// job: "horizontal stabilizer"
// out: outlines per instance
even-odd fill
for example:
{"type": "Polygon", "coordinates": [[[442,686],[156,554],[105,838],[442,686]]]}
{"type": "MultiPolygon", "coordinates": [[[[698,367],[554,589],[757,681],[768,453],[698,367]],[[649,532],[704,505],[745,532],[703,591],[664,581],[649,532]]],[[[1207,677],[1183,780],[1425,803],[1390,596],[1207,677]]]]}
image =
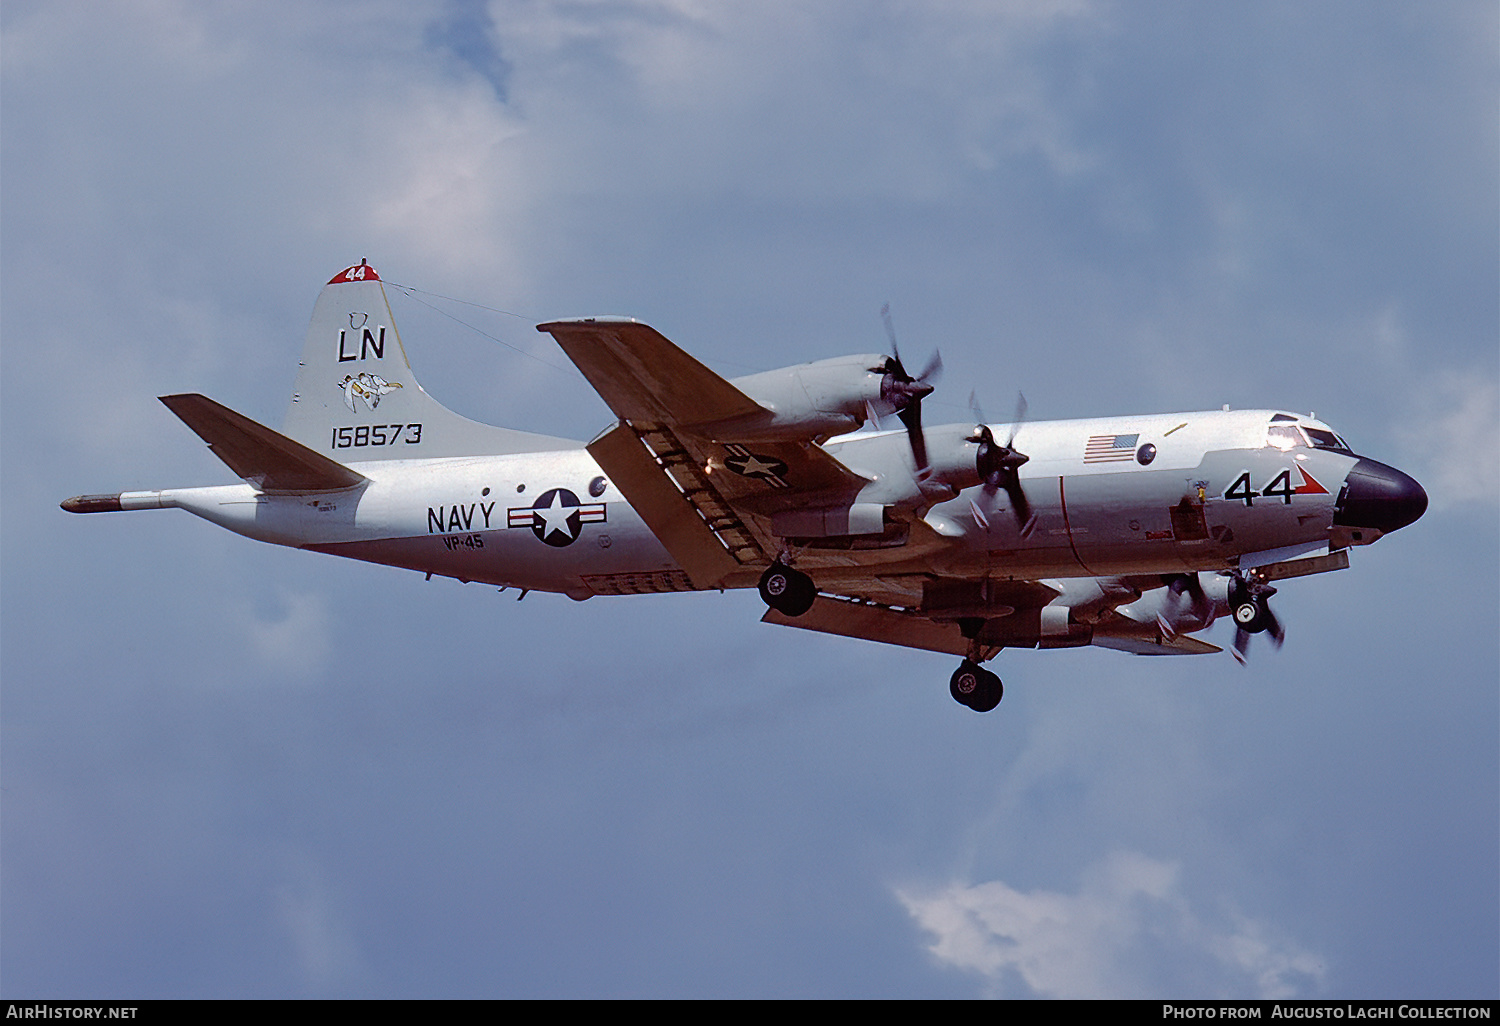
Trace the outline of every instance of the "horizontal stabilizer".
{"type": "Polygon", "coordinates": [[[200,394],[179,394],[160,397],[161,401],[203,439],[214,453],[240,477],[265,492],[308,492],[341,490],[356,486],[367,480],[364,476],[333,460],[200,394]]]}

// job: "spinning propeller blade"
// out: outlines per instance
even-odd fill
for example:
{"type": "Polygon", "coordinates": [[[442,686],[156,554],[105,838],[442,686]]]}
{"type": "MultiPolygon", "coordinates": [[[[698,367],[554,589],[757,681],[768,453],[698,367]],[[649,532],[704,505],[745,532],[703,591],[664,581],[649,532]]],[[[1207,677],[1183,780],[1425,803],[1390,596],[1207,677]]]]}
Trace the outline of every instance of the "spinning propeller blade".
{"type": "MultiPolygon", "coordinates": [[[[1014,442],[1020,427],[1024,421],[1028,406],[1023,394],[1018,392],[1017,408],[1006,443],[1002,445],[996,441],[979,408],[975,397],[971,392],[970,403],[977,422],[976,433],[968,439],[980,445],[976,458],[976,469],[983,481],[982,493],[986,499],[986,505],[992,507],[994,493],[1001,488],[1006,492],[1012,512],[1022,537],[1029,537],[1035,525],[1035,518],[1019,477],[1019,468],[1027,462],[1029,457],[1015,450],[1014,442]]],[[[988,530],[988,519],[975,503],[976,519],[988,530]]]]}
{"type": "Polygon", "coordinates": [[[1285,638],[1285,628],[1269,606],[1269,599],[1278,590],[1252,574],[1248,577],[1236,571],[1231,576],[1230,602],[1232,614],[1236,623],[1236,631],[1231,654],[1244,666],[1246,662],[1250,635],[1258,633],[1268,633],[1275,647],[1280,648],[1285,638]]]}
{"type": "Polygon", "coordinates": [[[906,427],[916,467],[921,474],[928,469],[927,449],[921,423],[921,400],[933,391],[935,382],[942,372],[941,353],[935,350],[922,372],[914,377],[907,372],[901,359],[889,303],[882,305],[881,314],[890,343],[891,353],[879,368],[885,375],[881,385],[882,399],[898,411],[899,418],[906,427]]]}

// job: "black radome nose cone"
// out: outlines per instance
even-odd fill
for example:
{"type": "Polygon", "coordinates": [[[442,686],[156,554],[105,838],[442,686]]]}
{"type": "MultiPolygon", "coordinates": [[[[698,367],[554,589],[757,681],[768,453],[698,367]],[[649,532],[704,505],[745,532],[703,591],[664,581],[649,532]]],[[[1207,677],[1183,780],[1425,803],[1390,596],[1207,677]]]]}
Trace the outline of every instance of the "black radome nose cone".
{"type": "Polygon", "coordinates": [[[1371,528],[1388,533],[1410,524],[1422,516],[1428,506],[1428,497],[1421,485],[1407,474],[1373,460],[1362,457],[1347,475],[1345,488],[1334,519],[1334,524],[1356,528],[1371,528]]]}

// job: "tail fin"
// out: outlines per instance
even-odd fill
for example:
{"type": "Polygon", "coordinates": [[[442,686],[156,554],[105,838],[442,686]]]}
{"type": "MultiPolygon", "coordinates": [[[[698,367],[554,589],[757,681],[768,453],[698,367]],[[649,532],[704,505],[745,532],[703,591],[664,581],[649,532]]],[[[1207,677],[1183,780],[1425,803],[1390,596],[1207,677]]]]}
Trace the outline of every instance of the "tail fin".
{"type": "Polygon", "coordinates": [[[459,416],[437,402],[421,388],[412,372],[394,323],[381,278],[365,261],[341,271],[324,288],[316,303],[282,434],[341,463],[384,460],[500,454],[577,448],[577,442],[487,425],[459,416]]]}

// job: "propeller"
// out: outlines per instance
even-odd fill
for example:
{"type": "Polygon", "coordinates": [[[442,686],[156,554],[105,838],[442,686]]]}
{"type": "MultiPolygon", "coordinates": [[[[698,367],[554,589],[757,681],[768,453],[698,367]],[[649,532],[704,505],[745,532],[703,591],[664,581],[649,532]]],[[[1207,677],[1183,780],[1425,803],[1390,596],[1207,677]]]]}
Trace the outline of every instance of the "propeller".
{"type": "Polygon", "coordinates": [[[881,385],[881,399],[895,409],[906,428],[918,473],[925,473],[929,467],[925,439],[921,424],[921,400],[934,390],[934,383],[941,373],[943,365],[940,352],[936,350],[920,374],[913,376],[907,371],[900,357],[895,330],[888,303],[882,305],[881,314],[890,343],[891,353],[876,370],[885,373],[881,385]]]}
{"type": "Polygon", "coordinates": [[[1283,626],[1269,606],[1268,600],[1278,590],[1253,574],[1248,577],[1237,572],[1231,574],[1232,582],[1229,594],[1231,613],[1235,621],[1236,629],[1232,652],[1237,661],[1243,665],[1246,661],[1250,635],[1258,633],[1268,633],[1277,649],[1284,643],[1285,633],[1283,626]]]}
{"type": "MultiPolygon", "coordinates": [[[[966,439],[979,445],[976,457],[976,469],[983,482],[982,491],[986,498],[986,505],[990,505],[997,490],[1004,490],[1022,537],[1029,537],[1035,526],[1035,517],[1019,478],[1019,470],[1030,458],[1014,449],[1015,437],[1025,418],[1028,407],[1023,394],[1018,392],[1017,406],[1008,438],[1003,445],[997,442],[985,421],[973,393],[970,398],[977,425],[975,434],[966,439]]],[[[988,519],[977,503],[970,503],[978,522],[988,530],[988,519]]]]}
{"type": "MultiPolygon", "coordinates": [[[[1188,611],[1192,619],[1198,626],[1189,628],[1189,630],[1197,630],[1211,623],[1214,617],[1212,601],[1206,593],[1197,573],[1185,574],[1164,575],[1163,580],[1171,594],[1179,599],[1186,594],[1188,601],[1188,611]]],[[[1178,624],[1171,623],[1164,614],[1158,614],[1158,624],[1164,637],[1170,638],[1176,636],[1178,624]]]]}

